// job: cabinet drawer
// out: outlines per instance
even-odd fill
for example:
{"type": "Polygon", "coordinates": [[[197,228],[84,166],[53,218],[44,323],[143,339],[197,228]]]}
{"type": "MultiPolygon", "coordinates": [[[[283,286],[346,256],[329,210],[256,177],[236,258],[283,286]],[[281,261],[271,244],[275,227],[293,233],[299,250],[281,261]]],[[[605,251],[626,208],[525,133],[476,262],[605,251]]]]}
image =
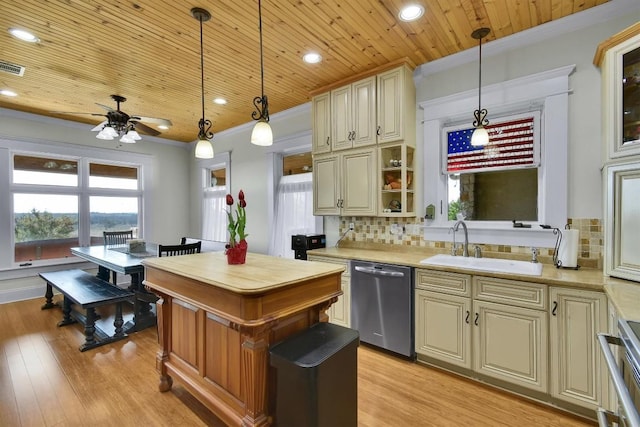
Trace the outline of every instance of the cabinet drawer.
{"type": "Polygon", "coordinates": [[[350,264],[349,260],[328,257],[324,257],[315,255],[310,255],[309,253],[308,257],[308,261],[312,261],[319,262],[335,264],[344,266],[345,270],[342,274],[342,276],[350,276],[350,264]]]}
{"type": "Polygon", "coordinates": [[[541,284],[478,276],[473,277],[473,298],[479,300],[499,303],[541,310],[547,310],[547,286],[541,284]]]}
{"type": "Polygon", "coordinates": [[[420,269],[416,269],[416,273],[415,284],[416,288],[433,291],[446,293],[456,295],[467,296],[471,296],[471,275],[462,274],[420,269]]]}

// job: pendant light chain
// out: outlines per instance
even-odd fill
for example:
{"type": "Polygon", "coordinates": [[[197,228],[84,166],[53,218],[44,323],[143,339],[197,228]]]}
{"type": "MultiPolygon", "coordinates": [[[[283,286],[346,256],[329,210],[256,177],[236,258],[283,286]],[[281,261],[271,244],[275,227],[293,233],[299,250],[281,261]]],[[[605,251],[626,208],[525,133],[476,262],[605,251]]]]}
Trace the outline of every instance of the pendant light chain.
{"type": "Polygon", "coordinates": [[[204,63],[203,40],[203,33],[202,16],[199,17],[200,27],[200,48],[201,70],[201,94],[202,116],[202,121],[206,120],[205,119],[205,115],[204,94],[204,63]]]}
{"type": "Polygon", "coordinates": [[[259,25],[260,47],[260,57],[261,79],[261,93],[263,99],[264,97],[264,70],[263,47],[263,41],[262,24],[261,1],[262,0],[258,0],[259,8],[259,25]]]}

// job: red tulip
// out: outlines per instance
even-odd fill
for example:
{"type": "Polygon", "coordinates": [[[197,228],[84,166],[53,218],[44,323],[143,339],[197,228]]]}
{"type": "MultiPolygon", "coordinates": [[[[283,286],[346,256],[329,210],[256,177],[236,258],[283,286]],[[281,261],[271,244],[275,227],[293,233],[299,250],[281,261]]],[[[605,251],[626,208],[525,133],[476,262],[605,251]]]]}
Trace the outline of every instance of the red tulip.
{"type": "Polygon", "coordinates": [[[232,206],[234,202],[233,197],[229,194],[227,194],[226,197],[226,203],[228,206],[232,206]]]}
{"type": "Polygon", "coordinates": [[[240,199],[239,202],[239,204],[241,208],[245,208],[246,207],[246,203],[244,199],[240,199]]]}
{"type": "Polygon", "coordinates": [[[239,200],[243,201],[245,198],[243,190],[240,190],[238,196],[239,200]]]}

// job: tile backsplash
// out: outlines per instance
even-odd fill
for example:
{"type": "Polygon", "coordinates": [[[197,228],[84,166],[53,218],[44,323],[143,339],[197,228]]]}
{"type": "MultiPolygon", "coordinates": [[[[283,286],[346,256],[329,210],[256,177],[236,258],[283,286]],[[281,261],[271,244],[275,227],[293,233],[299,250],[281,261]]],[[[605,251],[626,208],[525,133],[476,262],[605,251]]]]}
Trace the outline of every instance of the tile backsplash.
{"type": "MultiPolygon", "coordinates": [[[[344,237],[344,241],[361,243],[401,245],[440,249],[448,252],[451,248],[451,241],[428,241],[423,239],[421,229],[416,229],[415,233],[408,232],[413,225],[422,225],[420,219],[407,218],[361,217],[341,217],[339,223],[340,236],[346,231],[350,223],[354,223],[355,227],[353,232],[344,237]],[[394,227],[395,223],[399,227],[394,227]]],[[[603,241],[602,219],[578,218],[573,218],[568,220],[570,228],[579,230],[579,242],[578,265],[587,268],[602,269],[603,241]]],[[[527,246],[514,246],[485,244],[480,246],[484,252],[514,254],[529,256],[531,248],[527,246]]],[[[540,248],[540,262],[552,263],[554,248],[540,248]]]]}

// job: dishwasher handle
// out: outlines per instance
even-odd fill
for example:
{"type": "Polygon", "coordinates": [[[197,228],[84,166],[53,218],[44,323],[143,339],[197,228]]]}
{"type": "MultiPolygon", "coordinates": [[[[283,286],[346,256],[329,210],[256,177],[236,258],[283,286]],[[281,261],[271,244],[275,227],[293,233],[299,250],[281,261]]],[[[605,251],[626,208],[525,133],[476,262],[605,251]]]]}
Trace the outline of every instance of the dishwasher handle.
{"type": "MultiPolygon", "coordinates": [[[[634,427],[640,427],[640,418],[633,401],[623,379],[613,353],[609,346],[610,344],[619,346],[623,345],[621,338],[598,332],[597,336],[611,379],[622,406],[627,416],[626,420],[629,426],[634,427]]],[[[599,422],[604,421],[601,415],[599,422]]]]}
{"type": "Polygon", "coordinates": [[[359,266],[355,266],[355,271],[363,273],[382,276],[389,277],[404,277],[405,275],[403,272],[386,270],[378,268],[370,267],[359,266]]]}

